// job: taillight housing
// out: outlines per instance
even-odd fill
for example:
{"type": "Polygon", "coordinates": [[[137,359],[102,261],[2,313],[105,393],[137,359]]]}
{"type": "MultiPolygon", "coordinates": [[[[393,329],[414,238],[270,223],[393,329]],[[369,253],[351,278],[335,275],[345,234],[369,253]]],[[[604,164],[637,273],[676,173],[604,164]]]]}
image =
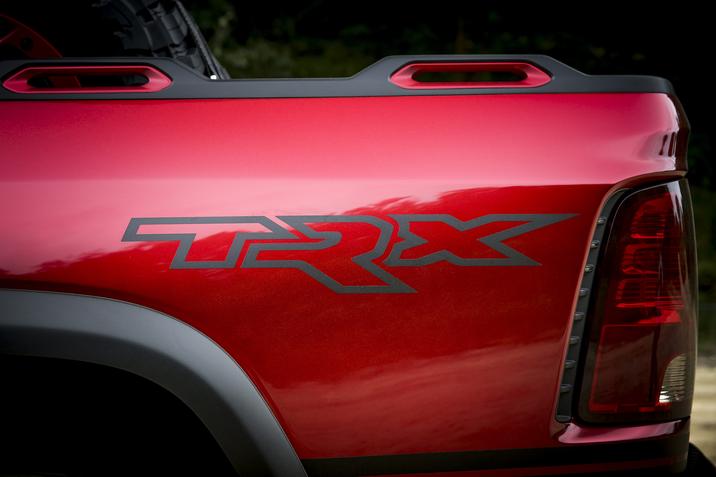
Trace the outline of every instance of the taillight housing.
{"type": "Polygon", "coordinates": [[[599,259],[594,291],[590,305],[588,339],[579,404],[579,417],[586,422],[634,422],[672,420],[688,417],[691,409],[696,351],[696,330],[697,312],[695,243],[690,197],[686,181],[682,180],[630,193],[619,204],[610,222],[602,255],[599,259]]]}

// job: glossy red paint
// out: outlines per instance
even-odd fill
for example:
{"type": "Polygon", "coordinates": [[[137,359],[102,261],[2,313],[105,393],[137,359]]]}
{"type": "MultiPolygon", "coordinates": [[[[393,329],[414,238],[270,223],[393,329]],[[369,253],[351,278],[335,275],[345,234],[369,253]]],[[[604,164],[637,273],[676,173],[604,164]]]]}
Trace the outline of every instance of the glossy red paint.
{"type": "Polygon", "coordinates": [[[393,74],[390,79],[394,84],[407,89],[435,89],[458,88],[494,88],[537,87],[550,82],[551,78],[549,74],[541,69],[531,64],[522,62],[418,62],[404,66],[393,74]],[[424,73],[512,73],[518,79],[510,81],[460,81],[450,82],[422,81],[417,77],[424,73]]]}
{"type": "Polygon", "coordinates": [[[559,441],[566,444],[588,444],[623,441],[637,439],[655,438],[674,434],[685,428],[688,430],[688,420],[684,421],[675,421],[652,424],[647,424],[628,426],[587,426],[574,423],[568,424],[562,433],[558,436],[559,441]]]}
{"type": "Polygon", "coordinates": [[[29,94],[56,93],[83,93],[87,94],[98,93],[139,92],[155,92],[163,90],[171,84],[171,79],[163,73],[155,68],[144,65],[94,65],[90,66],[35,66],[24,68],[12,75],[3,82],[3,87],[16,93],[29,94]],[[80,78],[89,77],[106,77],[137,76],[147,79],[145,83],[140,85],[114,86],[83,86],[80,78]],[[32,80],[48,79],[52,82],[52,86],[40,87],[34,85],[32,80]]]}
{"type": "MultiPolygon", "coordinates": [[[[301,458],[563,446],[570,428],[553,420],[561,367],[579,282],[596,217],[608,194],[624,182],[682,174],[674,156],[664,152],[664,139],[685,131],[679,107],[662,94],[522,94],[518,95],[248,100],[80,101],[10,102],[0,103],[0,201],[5,232],[0,239],[0,286],[70,291],[127,300],[160,310],[187,322],[213,338],[241,364],[265,396],[301,458]],[[442,262],[420,267],[387,267],[381,257],[374,262],[416,289],[412,294],[338,295],[296,269],[168,269],[177,243],[128,243],[120,241],[131,217],[330,215],[371,215],[393,223],[392,214],[449,214],[464,220],[491,214],[573,213],[575,217],[505,241],[542,265],[530,267],[461,267],[442,262]]],[[[307,261],[351,284],[368,280],[349,258],[375,244],[376,232],[368,226],[322,225],[323,230],[342,230],[350,239],[339,253],[281,252],[307,261]]],[[[189,259],[206,260],[223,256],[234,228],[203,231],[189,259]]],[[[476,241],[459,242],[458,253],[484,255],[476,241]]],[[[434,224],[423,232],[439,241],[450,232],[434,224]]],[[[400,241],[393,231],[390,246],[400,241]]]]}

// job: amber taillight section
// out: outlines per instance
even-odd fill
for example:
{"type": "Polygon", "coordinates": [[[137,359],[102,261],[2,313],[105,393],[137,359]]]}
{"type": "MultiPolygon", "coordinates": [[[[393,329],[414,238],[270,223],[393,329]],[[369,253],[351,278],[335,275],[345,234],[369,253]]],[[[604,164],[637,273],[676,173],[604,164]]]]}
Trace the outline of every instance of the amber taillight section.
{"type": "Polygon", "coordinates": [[[690,414],[696,349],[696,271],[694,230],[687,183],[682,180],[631,193],[619,205],[612,219],[604,252],[598,264],[599,273],[589,317],[590,337],[583,377],[579,408],[580,417],[587,422],[618,422],[672,420],[686,417],[690,414]]]}

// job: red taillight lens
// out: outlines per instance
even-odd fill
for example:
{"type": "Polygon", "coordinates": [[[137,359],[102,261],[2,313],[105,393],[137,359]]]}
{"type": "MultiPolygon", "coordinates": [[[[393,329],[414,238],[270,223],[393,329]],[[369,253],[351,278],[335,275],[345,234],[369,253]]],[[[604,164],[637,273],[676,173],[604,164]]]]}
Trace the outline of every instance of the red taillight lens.
{"type": "Polygon", "coordinates": [[[584,371],[579,409],[580,418],[592,422],[618,422],[679,419],[690,415],[695,357],[696,313],[696,277],[695,244],[688,186],[684,180],[632,193],[623,200],[613,217],[604,254],[599,261],[596,293],[590,315],[590,339],[584,371]]]}

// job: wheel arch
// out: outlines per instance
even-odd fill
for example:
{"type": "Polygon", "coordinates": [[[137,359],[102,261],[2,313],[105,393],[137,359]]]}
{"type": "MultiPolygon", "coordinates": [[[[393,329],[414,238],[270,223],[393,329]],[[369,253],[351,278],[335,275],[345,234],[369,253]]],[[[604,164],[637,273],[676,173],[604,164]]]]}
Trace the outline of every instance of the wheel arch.
{"type": "Polygon", "coordinates": [[[227,353],[208,337],[185,323],[162,313],[144,307],[110,299],[61,293],[17,290],[0,290],[0,354],[66,359],[97,364],[121,369],[149,380],[171,392],[193,411],[209,430],[235,469],[242,475],[259,475],[306,476],[305,471],[283,430],[260,393],[243,370],[227,353]]]}

